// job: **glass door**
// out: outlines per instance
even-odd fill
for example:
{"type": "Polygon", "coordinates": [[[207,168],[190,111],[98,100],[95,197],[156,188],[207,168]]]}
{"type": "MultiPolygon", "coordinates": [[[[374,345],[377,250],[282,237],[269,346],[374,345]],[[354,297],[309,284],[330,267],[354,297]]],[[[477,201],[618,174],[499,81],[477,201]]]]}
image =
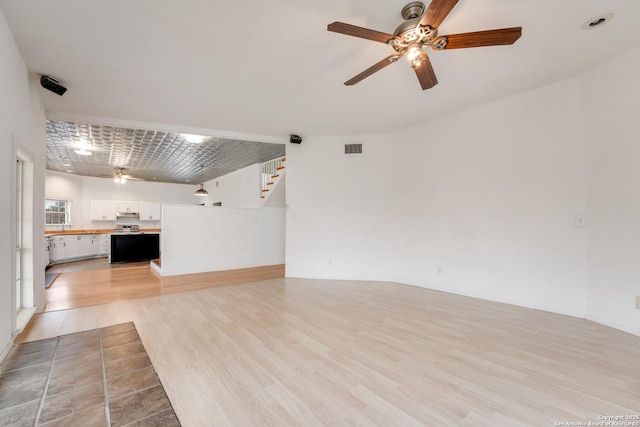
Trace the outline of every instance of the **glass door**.
{"type": "Polygon", "coordinates": [[[21,160],[17,158],[16,171],[16,216],[16,265],[15,280],[16,312],[23,308],[22,289],[22,239],[23,235],[22,231],[23,219],[23,205],[22,201],[23,183],[23,164],[21,160]]]}

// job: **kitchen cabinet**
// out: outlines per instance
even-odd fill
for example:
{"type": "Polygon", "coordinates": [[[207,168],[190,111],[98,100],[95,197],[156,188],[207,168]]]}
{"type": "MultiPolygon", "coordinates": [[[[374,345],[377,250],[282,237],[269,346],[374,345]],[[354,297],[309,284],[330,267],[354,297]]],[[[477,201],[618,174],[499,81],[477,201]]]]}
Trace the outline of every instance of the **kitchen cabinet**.
{"type": "Polygon", "coordinates": [[[157,202],[139,202],[140,211],[139,209],[140,217],[140,221],[159,221],[161,218],[161,204],[157,202]]]}
{"type": "Polygon", "coordinates": [[[157,221],[161,220],[161,203],[157,202],[120,201],[91,200],[91,221],[116,221],[117,213],[139,213],[140,217],[140,221],[157,221]]]}
{"type": "Polygon", "coordinates": [[[51,245],[52,247],[51,237],[47,236],[45,236],[45,251],[44,255],[45,267],[48,266],[51,262],[51,245]]]}
{"type": "Polygon", "coordinates": [[[91,205],[91,221],[116,221],[116,202],[112,201],[92,200],[91,205]]]}
{"type": "Polygon", "coordinates": [[[65,259],[69,259],[78,258],[80,253],[80,250],[82,246],[81,241],[83,236],[77,235],[64,236],[65,259]]]}
{"type": "Polygon", "coordinates": [[[58,235],[51,238],[49,244],[49,251],[52,263],[62,262],[75,260],[95,258],[95,257],[108,256],[110,248],[110,234],[87,234],[85,235],[66,235],[64,236],[58,235]]]}
{"type": "Polygon", "coordinates": [[[66,236],[55,236],[51,238],[50,248],[51,258],[52,262],[55,262],[66,259],[66,236]]]}
{"type": "MultiPolygon", "coordinates": [[[[101,252],[104,248],[101,242],[105,239],[101,236],[105,236],[108,242],[109,234],[104,235],[98,234],[88,234],[86,235],[76,236],[80,238],[77,239],[78,245],[78,250],[75,256],[81,259],[90,258],[108,254],[108,248],[105,252],[101,252]]],[[[66,257],[71,258],[68,253],[66,257]]],[[[69,239],[74,236],[68,236],[69,239]]]]}
{"type": "Polygon", "coordinates": [[[110,251],[110,235],[108,234],[100,234],[99,237],[98,251],[98,255],[103,256],[108,256],[110,251]]]}
{"type": "Polygon", "coordinates": [[[81,256],[86,257],[96,257],[99,253],[100,241],[99,239],[100,235],[95,234],[91,235],[86,235],[82,236],[84,244],[83,245],[84,252],[80,251],[81,256]]]}
{"type": "Polygon", "coordinates": [[[139,202],[129,201],[127,202],[116,202],[116,212],[119,213],[139,213],[139,202]]]}
{"type": "Polygon", "coordinates": [[[67,236],[67,244],[68,246],[70,241],[74,241],[74,243],[71,243],[72,248],[71,257],[69,254],[69,247],[67,250],[67,257],[72,258],[85,257],[89,255],[91,242],[90,241],[90,236],[86,235],[78,235],[76,236],[67,236]],[[75,246],[75,248],[72,247],[75,246]]]}

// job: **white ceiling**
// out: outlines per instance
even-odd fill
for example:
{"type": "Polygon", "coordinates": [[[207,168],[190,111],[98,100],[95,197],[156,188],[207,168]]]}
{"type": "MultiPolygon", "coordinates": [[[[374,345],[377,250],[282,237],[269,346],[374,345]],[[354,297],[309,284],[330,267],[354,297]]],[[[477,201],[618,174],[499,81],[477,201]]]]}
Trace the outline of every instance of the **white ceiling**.
{"type": "Polygon", "coordinates": [[[440,84],[422,92],[413,71],[403,59],[350,88],[342,83],[394,51],[383,44],[326,31],[327,23],[340,21],[389,33],[402,21],[400,11],[408,0],[283,0],[234,2],[230,1],[84,0],[0,0],[0,5],[35,82],[41,73],[58,78],[69,90],[62,98],[42,88],[41,96],[50,117],[77,121],[78,117],[161,124],[170,128],[208,130],[212,136],[218,131],[286,138],[290,132],[306,136],[369,133],[390,131],[570,77],[640,43],[640,0],[461,0],[439,29],[441,35],[522,25],[524,35],[514,45],[432,52],[430,56],[440,84]],[[609,11],[615,18],[596,30],[581,30],[584,20],[609,11]]]}

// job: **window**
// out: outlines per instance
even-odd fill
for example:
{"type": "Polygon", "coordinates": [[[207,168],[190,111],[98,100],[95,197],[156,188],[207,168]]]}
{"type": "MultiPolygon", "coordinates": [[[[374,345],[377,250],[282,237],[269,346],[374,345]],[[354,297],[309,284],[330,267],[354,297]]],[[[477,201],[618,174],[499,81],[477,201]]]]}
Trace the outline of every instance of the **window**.
{"type": "Polygon", "coordinates": [[[45,202],[45,225],[53,225],[70,224],[70,205],[69,201],[65,200],[59,200],[47,199],[45,202]]]}

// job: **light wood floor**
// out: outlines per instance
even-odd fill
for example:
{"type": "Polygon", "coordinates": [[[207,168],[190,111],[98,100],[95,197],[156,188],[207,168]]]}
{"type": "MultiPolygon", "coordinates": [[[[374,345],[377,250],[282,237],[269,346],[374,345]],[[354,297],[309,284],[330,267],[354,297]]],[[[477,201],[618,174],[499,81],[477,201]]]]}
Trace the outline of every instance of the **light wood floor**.
{"type": "Polygon", "coordinates": [[[640,337],[578,319],[391,283],[307,280],[287,278],[124,301],[36,315],[22,339],[28,341],[133,321],[183,426],[305,426],[328,425],[392,426],[553,426],[555,422],[597,422],[601,416],[640,414],[640,337]]]}
{"type": "Polygon", "coordinates": [[[66,273],[84,271],[127,268],[141,266],[149,266],[150,261],[129,262],[117,263],[109,263],[107,258],[104,257],[77,261],[55,264],[46,270],[47,273],[66,273]]]}
{"type": "Polygon", "coordinates": [[[250,268],[175,276],[162,277],[152,271],[147,260],[146,265],[135,267],[122,268],[125,264],[121,264],[116,268],[84,271],[82,266],[75,272],[61,273],[50,288],[45,291],[46,306],[44,311],[53,311],[72,308],[77,308],[129,299],[149,297],[172,293],[252,282],[274,278],[284,277],[284,265],[250,268]]]}

